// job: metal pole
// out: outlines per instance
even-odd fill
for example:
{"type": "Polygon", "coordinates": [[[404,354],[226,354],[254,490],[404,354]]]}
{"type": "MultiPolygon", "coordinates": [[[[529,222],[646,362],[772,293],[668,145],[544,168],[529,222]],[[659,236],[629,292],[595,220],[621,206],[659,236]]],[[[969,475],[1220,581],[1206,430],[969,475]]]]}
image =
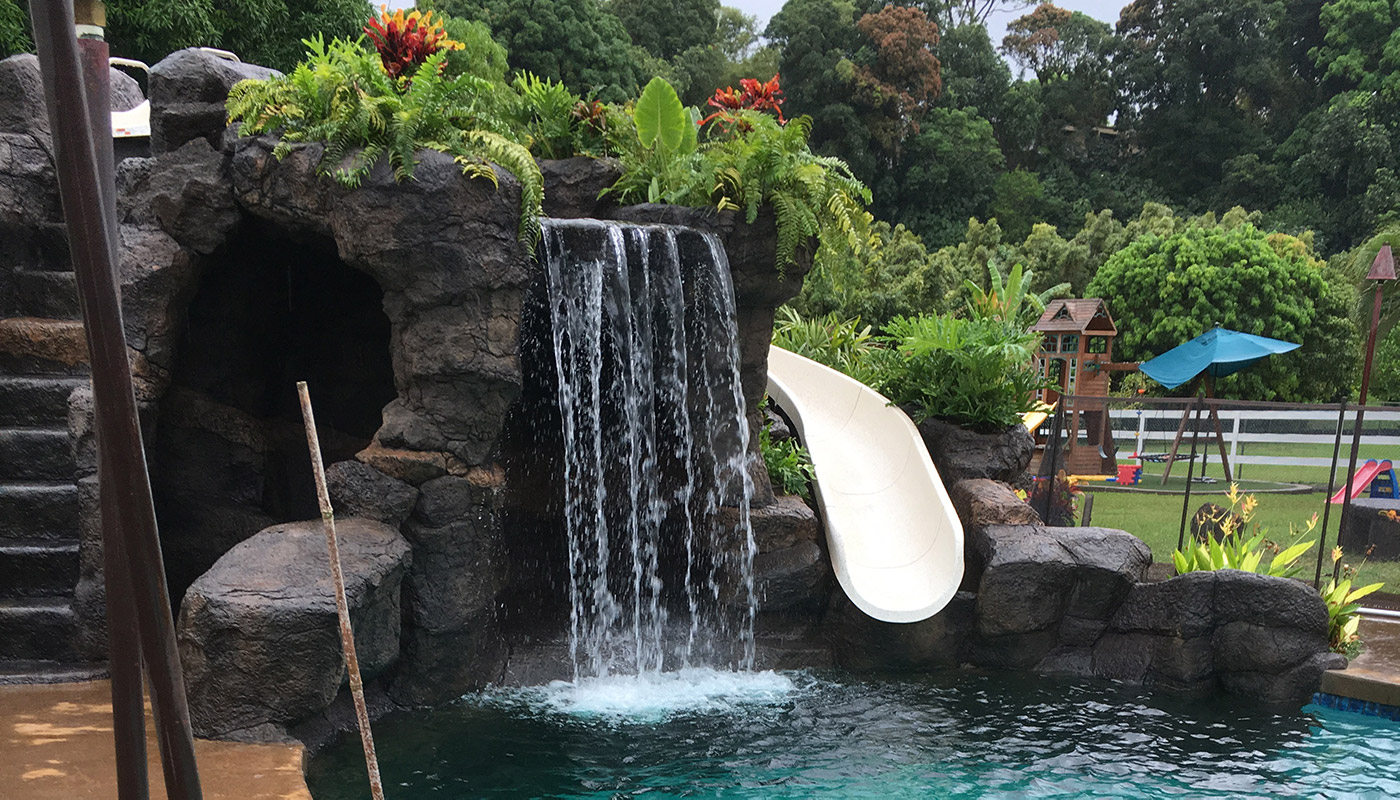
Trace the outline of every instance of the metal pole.
{"type": "MultiPolygon", "coordinates": [[[[36,0],[30,4],[34,38],[40,61],[54,143],[55,161],[91,361],[101,475],[110,479],[111,506],[118,516],[115,526],[103,528],[104,548],[121,537],[131,585],[109,585],[108,593],[131,589],[137,613],[142,654],[149,677],[168,797],[172,800],[195,800],[202,798],[173,623],[127,353],[112,244],[117,241],[114,215],[105,214],[102,166],[93,143],[95,135],[109,136],[106,126],[94,126],[84,89],[72,4],[64,0],[36,0]]],[[[121,610],[124,600],[111,598],[121,610]]]]}
{"type": "MultiPolygon", "coordinates": [[[[144,700],[138,619],[128,565],[129,559],[119,534],[104,545],[103,558],[110,681],[113,715],[117,792],[118,800],[145,800],[149,797],[144,700]]],[[[109,47],[103,39],[88,34],[77,39],[89,112],[92,119],[105,119],[110,113],[109,47]]],[[[101,175],[103,214],[109,220],[116,220],[114,158],[111,137],[99,136],[92,140],[101,175]]],[[[107,463],[103,459],[98,466],[102,529],[116,531],[119,524],[118,499],[113,490],[118,480],[106,473],[107,463]]],[[[93,16],[90,8],[75,17],[78,23],[100,28],[101,19],[93,16]]],[[[112,264],[118,263],[118,243],[110,236],[107,243],[112,264]]],[[[114,223],[103,233],[116,233],[114,223]]],[[[100,442],[103,433],[99,430],[96,436],[100,442]]]]}
{"type": "Polygon", "coordinates": [[[1063,397],[1053,418],[1052,435],[1047,445],[1045,458],[1042,462],[1042,473],[1045,473],[1044,493],[1041,505],[1040,514],[1042,521],[1047,525],[1051,523],[1049,510],[1051,506],[1051,494],[1055,487],[1056,466],[1059,458],[1060,446],[1063,425],[1064,403],[1063,397]],[[1044,460],[1048,458],[1048,471],[1044,460]]]}
{"type": "Polygon", "coordinates": [[[1326,536],[1330,516],[1331,498],[1335,488],[1335,481],[1347,405],[1346,399],[1341,399],[1334,444],[1334,450],[1324,504],[1324,509],[1321,526],[1314,584],[1314,588],[1320,588],[1320,580],[1322,565],[1326,548],[1326,536]]]}
{"type": "Polygon", "coordinates": [[[1353,497],[1356,465],[1363,428],[1364,410],[1367,400],[1378,327],[1382,304],[1382,294],[1383,284],[1376,280],[1372,314],[1359,397],[1353,431],[1353,436],[1350,450],[1345,494],[1343,500],[1343,507],[1339,521],[1338,542],[1342,528],[1348,520],[1353,497]]]}
{"type": "MultiPolygon", "coordinates": [[[[1187,525],[1195,459],[1197,452],[1198,441],[1201,418],[1202,399],[1198,397],[1194,401],[1195,417],[1192,434],[1192,444],[1188,466],[1188,473],[1186,477],[1186,486],[1184,494],[1177,550],[1184,550],[1184,538],[1187,525]]],[[[1190,415],[1190,408],[1186,413],[1190,415]]]]}

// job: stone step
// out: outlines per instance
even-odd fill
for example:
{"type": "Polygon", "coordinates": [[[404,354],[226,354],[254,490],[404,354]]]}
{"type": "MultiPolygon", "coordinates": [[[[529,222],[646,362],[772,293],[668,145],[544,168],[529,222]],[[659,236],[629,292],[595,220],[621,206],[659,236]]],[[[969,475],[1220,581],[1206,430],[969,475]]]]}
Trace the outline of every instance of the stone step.
{"type": "Polygon", "coordinates": [[[57,543],[38,540],[0,542],[0,597],[14,598],[25,597],[68,596],[73,593],[77,582],[79,565],[77,543],[57,543]]]}
{"type": "Polygon", "coordinates": [[[107,665],[46,660],[0,660],[0,685],[31,685],[82,682],[103,679],[110,675],[107,665]]]}
{"type": "Polygon", "coordinates": [[[71,482],[40,482],[0,482],[0,542],[44,541],[65,543],[79,541],[79,506],[77,486],[71,482]]]}
{"type": "Polygon", "coordinates": [[[0,428],[0,480],[36,481],[51,480],[72,480],[76,469],[72,447],[66,426],[46,427],[18,427],[0,428]]]}
{"type": "Polygon", "coordinates": [[[81,316],[77,293],[75,273],[71,272],[18,270],[14,273],[15,307],[35,317],[62,320],[79,320],[81,316]]]}
{"type": "Polygon", "coordinates": [[[74,390],[88,385],[88,379],[83,377],[27,375],[18,376],[0,375],[0,426],[23,426],[54,425],[66,423],[69,397],[74,390]]]}
{"type": "Polygon", "coordinates": [[[75,637],[77,622],[70,597],[45,597],[38,598],[0,599],[0,659],[45,660],[61,661],[73,659],[75,655],[75,637]]]}
{"type": "Polygon", "coordinates": [[[80,321],[27,317],[9,317],[0,319],[0,372],[16,375],[80,375],[87,374],[89,361],[83,325],[80,321]]]}

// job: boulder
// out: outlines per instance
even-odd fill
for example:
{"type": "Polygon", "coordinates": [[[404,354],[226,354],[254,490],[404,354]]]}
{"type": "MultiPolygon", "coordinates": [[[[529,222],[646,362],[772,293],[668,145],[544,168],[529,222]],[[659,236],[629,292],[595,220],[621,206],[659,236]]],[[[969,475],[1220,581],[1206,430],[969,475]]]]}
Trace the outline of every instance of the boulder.
{"type": "Polygon", "coordinates": [[[825,537],[815,514],[802,498],[794,495],[778,496],[770,505],[750,510],[750,522],[758,553],[769,553],[807,543],[821,543],[825,537]]]}
{"type": "Polygon", "coordinates": [[[243,217],[235,202],[225,167],[226,157],[212,148],[205,139],[194,139],[178,148],[149,159],[128,159],[122,162],[118,173],[120,218],[123,225],[159,228],[182,246],[207,256],[225,244],[243,217]]]}
{"type": "Polygon", "coordinates": [[[1032,526],[1042,524],[1039,516],[1029,504],[1018,496],[1009,484],[985,478],[959,480],[950,486],[949,494],[960,519],[965,527],[982,527],[994,525],[1032,526]]]}
{"type": "Polygon", "coordinates": [[[985,636],[1032,632],[1056,627],[1066,615],[1086,620],[1107,620],[1142,577],[1151,561],[1150,549],[1133,535],[1110,529],[997,525],[974,531],[970,545],[983,569],[978,586],[977,607],[977,630],[985,636]]]}
{"type": "Polygon", "coordinates": [[[608,208],[615,205],[610,198],[600,198],[600,193],[614,184],[622,175],[621,164],[615,160],[580,156],[566,159],[539,161],[545,189],[543,208],[545,216],[557,218],[603,218],[608,208]]]}
{"type": "Polygon", "coordinates": [[[797,608],[819,609],[825,603],[830,587],[831,570],[823,547],[814,541],[805,541],[789,547],[756,555],[753,562],[758,611],[782,611],[797,608]]]}
{"type": "MultiPolygon", "coordinates": [[[[262,738],[276,736],[288,726],[316,714],[329,706],[346,680],[333,587],[321,520],[271,526],[229,551],[190,587],[182,603],[177,632],[193,727],[198,736],[220,738],[262,738]]],[[[337,522],[340,555],[361,673],[368,680],[385,670],[398,657],[400,633],[400,584],[410,562],[409,545],[397,532],[381,523],[350,518],[337,522]]]]}
{"type": "Polygon", "coordinates": [[[1094,673],[1100,677],[1138,682],[1179,693],[1200,695],[1218,685],[1227,691],[1268,702],[1306,702],[1317,689],[1322,671],[1345,664],[1328,654],[1326,606],[1313,588],[1297,581],[1232,570],[1188,573],[1159,583],[1135,585],[1094,647],[1094,673]]]}
{"type": "Polygon", "coordinates": [[[45,142],[50,140],[51,134],[41,73],[37,56],[30,54],[18,54],[0,61],[0,133],[29,134],[45,142]]]}
{"type": "Polygon", "coordinates": [[[952,484],[965,479],[985,478],[1014,484],[1029,464],[1035,448],[1034,439],[1023,425],[1014,425],[1000,431],[982,433],[964,428],[942,420],[929,418],[917,424],[932,460],[946,484],[952,484]]]}
{"type": "Polygon", "coordinates": [[[128,111],[141,104],[146,99],[137,80],[125,72],[114,67],[110,69],[110,107],[113,112],[128,111]]]}
{"type": "Polygon", "coordinates": [[[1227,530],[1236,531],[1244,531],[1244,519],[1229,509],[1208,501],[1200,506],[1190,520],[1190,530],[1194,541],[1204,542],[1212,539],[1219,540],[1224,536],[1227,530]]]}
{"type": "Polygon", "coordinates": [[[224,59],[198,48],[188,48],[171,54],[151,68],[149,89],[151,104],[151,152],[156,155],[176,149],[197,138],[206,139],[213,147],[219,147],[228,122],[225,102],[230,89],[243,79],[264,79],[281,73],[264,67],[224,59]]]}
{"type": "Polygon", "coordinates": [[[357,461],[342,461],[326,467],[326,476],[332,505],[338,515],[350,516],[376,520],[397,528],[406,520],[413,509],[419,496],[418,490],[409,484],[391,477],[368,465],[357,461]]]}

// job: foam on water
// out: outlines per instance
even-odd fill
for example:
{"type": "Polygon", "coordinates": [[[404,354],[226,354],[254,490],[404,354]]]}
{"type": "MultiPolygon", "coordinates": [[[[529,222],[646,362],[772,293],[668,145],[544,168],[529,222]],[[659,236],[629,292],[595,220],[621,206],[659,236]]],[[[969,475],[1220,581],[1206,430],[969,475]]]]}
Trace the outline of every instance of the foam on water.
{"type": "Polygon", "coordinates": [[[556,681],[546,686],[494,691],[483,695],[483,700],[511,705],[522,703],[535,711],[611,722],[648,724],[688,715],[733,713],[756,706],[775,706],[788,702],[799,689],[791,678],[773,671],[747,672],[722,671],[709,668],[689,668],[671,672],[650,672],[641,674],[583,678],[572,682],[556,681]]]}

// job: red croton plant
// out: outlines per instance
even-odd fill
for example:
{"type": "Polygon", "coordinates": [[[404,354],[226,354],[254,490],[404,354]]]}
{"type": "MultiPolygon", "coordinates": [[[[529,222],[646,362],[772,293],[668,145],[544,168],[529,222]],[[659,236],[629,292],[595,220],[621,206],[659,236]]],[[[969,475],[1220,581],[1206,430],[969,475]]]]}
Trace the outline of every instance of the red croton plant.
{"type": "MultiPolygon", "coordinates": [[[[781,108],[783,93],[779,84],[780,76],[776,74],[769,81],[763,82],[750,78],[740,79],[740,89],[736,91],[732,86],[716,90],[714,95],[706,104],[719,110],[700,120],[699,124],[703,126],[713,121],[717,121],[720,127],[727,132],[736,121],[735,111],[743,110],[770,111],[775,113],[780,124],[786,124],[781,108]]],[[[748,125],[739,119],[739,129],[744,130],[748,125]]]]}
{"type": "Polygon", "coordinates": [[[463,43],[449,39],[441,21],[433,21],[431,11],[425,13],[414,10],[406,15],[404,8],[390,14],[386,6],[381,6],[381,17],[371,18],[363,29],[379,53],[385,72],[392,78],[408,78],[428,57],[441,50],[459,50],[465,48],[463,43]]]}

